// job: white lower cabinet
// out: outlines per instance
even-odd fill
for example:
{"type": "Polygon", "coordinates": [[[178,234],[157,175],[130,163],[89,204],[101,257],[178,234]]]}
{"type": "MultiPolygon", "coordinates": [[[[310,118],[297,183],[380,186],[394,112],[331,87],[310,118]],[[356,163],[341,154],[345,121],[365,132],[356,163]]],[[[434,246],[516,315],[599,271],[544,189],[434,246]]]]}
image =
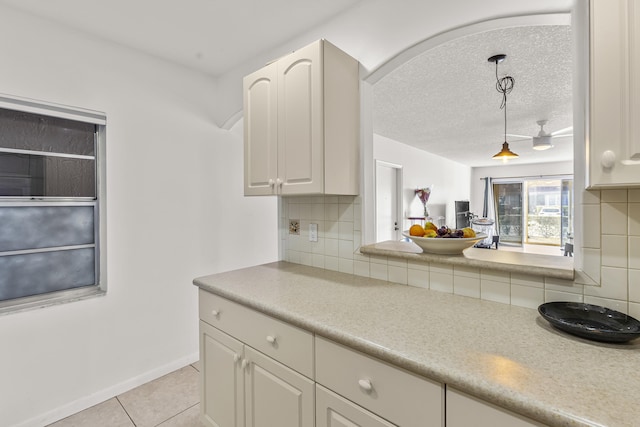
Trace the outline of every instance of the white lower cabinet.
{"type": "Polygon", "coordinates": [[[201,422],[209,427],[446,427],[544,427],[544,425],[513,413],[449,387],[442,384],[417,375],[362,353],[208,292],[200,290],[200,302],[201,422]]]}
{"type": "Polygon", "coordinates": [[[201,393],[201,419],[204,425],[215,427],[314,427],[314,382],[280,363],[260,353],[201,320],[200,325],[201,393]]]}
{"type": "Polygon", "coordinates": [[[447,427],[467,427],[471,426],[478,427],[545,427],[545,425],[526,418],[498,407],[487,402],[478,399],[452,388],[448,387],[446,393],[446,423],[447,427]]]}
{"type": "Polygon", "coordinates": [[[359,406],[321,386],[316,384],[316,427],[398,427],[394,425],[359,406]]]}

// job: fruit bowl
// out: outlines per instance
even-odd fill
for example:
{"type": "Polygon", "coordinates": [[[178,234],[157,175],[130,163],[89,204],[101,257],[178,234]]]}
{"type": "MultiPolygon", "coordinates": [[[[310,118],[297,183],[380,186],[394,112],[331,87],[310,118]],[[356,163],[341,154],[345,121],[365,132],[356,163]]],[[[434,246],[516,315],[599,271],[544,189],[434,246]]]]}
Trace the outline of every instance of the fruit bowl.
{"type": "Polygon", "coordinates": [[[431,237],[427,238],[423,237],[411,236],[408,230],[402,233],[403,235],[411,240],[422,249],[424,253],[440,254],[445,255],[451,255],[462,254],[462,251],[472,246],[476,243],[488,237],[485,233],[477,233],[475,237],[469,238],[443,238],[431,237]]]}

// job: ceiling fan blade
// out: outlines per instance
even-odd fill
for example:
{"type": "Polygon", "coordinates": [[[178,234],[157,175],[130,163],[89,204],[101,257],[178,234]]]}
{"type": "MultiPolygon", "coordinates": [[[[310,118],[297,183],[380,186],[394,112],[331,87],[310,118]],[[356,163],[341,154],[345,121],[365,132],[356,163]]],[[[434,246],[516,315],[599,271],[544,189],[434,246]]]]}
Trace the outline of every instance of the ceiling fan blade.
{"type": "Polygon", "coordinates": [[[554,139],[557,139],[567,137],[573,137],[573,134],[565,134],[561,135],[552,135],[553,140],[554,139]]]}
{"type": "Polygon", "coordinates": [[[526,135],[512,134],[508,134],[507,132],[506,136],[513,137],[523,138],[530,139],[532,138],[532,136],[526,135]]]}
{"type": "Polygon", "coordinates": [[[554,136],[568,132],[573,130],[573,126],[568,126],[570,127],[565,128],[555,131],[550,134],[552,136],[554,136]]]}
{"type": "MultiPolygon", "coordinates": [[[[508,142],[516,142],[527,141],[531,141],[532,139],[531,137],[527,137],[523,139],[509,139],[508,142]]],[[[518,135],[511,135],[514,136],[520,136],[518,135]]]]}

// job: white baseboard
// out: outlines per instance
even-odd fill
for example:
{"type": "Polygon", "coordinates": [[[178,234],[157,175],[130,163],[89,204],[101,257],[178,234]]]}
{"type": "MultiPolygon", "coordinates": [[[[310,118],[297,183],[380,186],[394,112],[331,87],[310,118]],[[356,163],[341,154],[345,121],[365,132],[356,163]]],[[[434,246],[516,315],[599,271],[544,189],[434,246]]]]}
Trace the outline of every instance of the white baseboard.
{"type": "Polygon", "coordinates": [[[199,353],[194,353],[152,370],[87,396],[80,398],[65,405],[39,415],[15,425],[12,427],[42,427],[57,421],[100,403],[162,376],[195,362],[199,359],[199,353]]]}

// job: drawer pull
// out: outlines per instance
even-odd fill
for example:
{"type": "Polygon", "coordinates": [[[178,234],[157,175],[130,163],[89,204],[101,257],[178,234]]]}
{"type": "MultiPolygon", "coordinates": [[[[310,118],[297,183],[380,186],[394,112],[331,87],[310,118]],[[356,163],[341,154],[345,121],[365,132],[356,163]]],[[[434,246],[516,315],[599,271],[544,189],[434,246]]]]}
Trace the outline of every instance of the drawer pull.
{"type": "Polygon", "coordinates": [[[367,379],[360,379],[358,382],[359,385],[362,390],[366,392],[370,392],[373,388],[371,381],[367,379]]]}
{"type": "Polygon", "coordinates": [[[220,313],[220,311],[215,309],[214,308],[211,312],[211,313],[214,317],[218,317],[220,313]]]}
{"type": "Polygon", "coordinates": [[[235,364],[236,363],[240,360],[240,355],[238,354],[234,354],[233,360],[235,364]]]}
{"type": "Polygon", "coordinates": [[[276,342],[276,337],[271,335],[268,335],[266,338],[267,342],[272,343],[270,344],[275,344],[276,342]]]}
{"type": "Polygon", "coordinates": [[[245,369],[249,363],[247,359],[243,359],[241,365],[241,369],[245,369]]]}

